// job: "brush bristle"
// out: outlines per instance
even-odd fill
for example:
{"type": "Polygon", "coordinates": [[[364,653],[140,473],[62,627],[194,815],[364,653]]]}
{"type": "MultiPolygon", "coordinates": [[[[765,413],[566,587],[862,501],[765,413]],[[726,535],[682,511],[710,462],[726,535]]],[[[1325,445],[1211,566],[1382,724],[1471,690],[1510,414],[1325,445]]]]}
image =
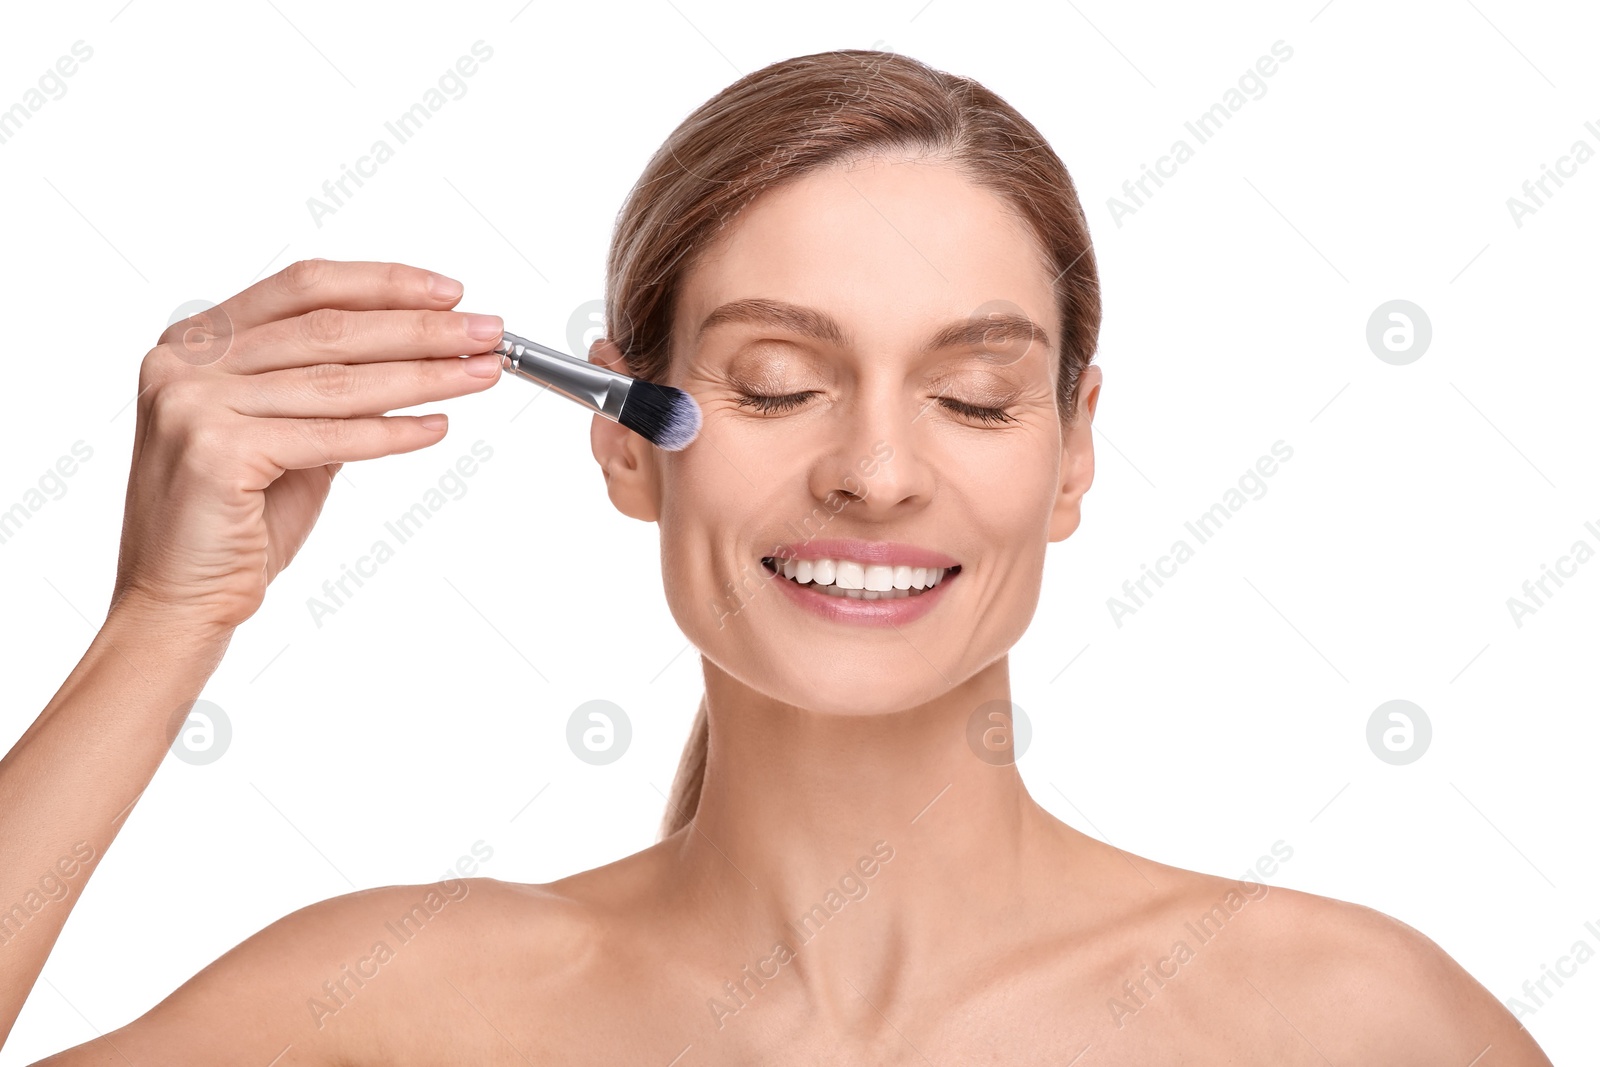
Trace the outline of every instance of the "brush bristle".
{"type": "Polygon", "coordinates": [[[699,406],[689,394],[676,388],[635,379],[629,389],[628,395],[618,418],[619,423],[649,440],[658,447],[670,451],[681,450],[694,440],[701,428],[702,418],[699,406]]]}

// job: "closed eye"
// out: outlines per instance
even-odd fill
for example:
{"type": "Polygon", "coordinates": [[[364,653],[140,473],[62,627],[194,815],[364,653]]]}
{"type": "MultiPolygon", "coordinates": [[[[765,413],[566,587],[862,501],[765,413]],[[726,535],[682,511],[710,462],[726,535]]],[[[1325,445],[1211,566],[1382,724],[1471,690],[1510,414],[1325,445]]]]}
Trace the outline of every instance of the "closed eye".
{"type": "MultiPolygon", "coordinates": [[[[737,402],[741,406],[752,407],[763,412],[780,412],[801,406],[809,396],[814,395],[816,390],[785,395],[741,394],[737,402]]],[[[1018,421],[1003,408],[972,405],[953,398],[941,396],[937,398],[947,409],[977,421],[994,424],[1018,421]]]]}
{"type": "Polygon", "coordinates": [[[764,412],[773,412],[787,410],[799,406],[808,396],[813,395],[814,391],[775,396],[759,394],[741,394],[737,402],[741,406],[749,406],[764,412]]]}
{"type": "Polygon", "coordinates": [[[941,397],[940,401],[950,409],[956,412],[983,422],[998,423],[1018,421],[1011,415],[1003,408],[974,406],[952,398],[941,397]]]}

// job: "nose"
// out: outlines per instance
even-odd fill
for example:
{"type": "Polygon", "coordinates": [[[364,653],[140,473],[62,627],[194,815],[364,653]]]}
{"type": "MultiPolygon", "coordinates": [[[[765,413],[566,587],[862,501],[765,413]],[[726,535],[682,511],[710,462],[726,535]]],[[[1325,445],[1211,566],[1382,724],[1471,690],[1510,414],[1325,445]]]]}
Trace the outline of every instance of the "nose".
{"type": "Polygon", "coordinates": [[[845,506],[840,497],[857,518],[890,519],[925,506],[931,501],[937,475],[919,435],[929,425],[918,399],[907,395],[899,383],[858,383],[824,422],[828,438],[811,469],[809,486],[814,496],[835,510],[845,506]]]}

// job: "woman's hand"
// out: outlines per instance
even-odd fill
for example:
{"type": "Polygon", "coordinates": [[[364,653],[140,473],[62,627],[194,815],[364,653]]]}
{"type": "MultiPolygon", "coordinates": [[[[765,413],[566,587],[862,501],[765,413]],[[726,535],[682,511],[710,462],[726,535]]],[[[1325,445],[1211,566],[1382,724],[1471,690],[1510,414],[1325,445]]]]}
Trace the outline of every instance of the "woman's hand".
{"type": "Polygon", "coordinates": [[[227,635],[260,607],[267,586],[301,548],[343,463],[416,450],[440,441],[447,427],[444,415],[384,416],[383,412],[487,389],[501,377],[499,358],[490,351],[502,336],[502,319],[449,311],[461,297],[460,283],[402,264],[309,260],[296,263],[214,307],[168,328],[141,364],[134,446],[112,609],[128,608],[197,633],[227,635]]]}

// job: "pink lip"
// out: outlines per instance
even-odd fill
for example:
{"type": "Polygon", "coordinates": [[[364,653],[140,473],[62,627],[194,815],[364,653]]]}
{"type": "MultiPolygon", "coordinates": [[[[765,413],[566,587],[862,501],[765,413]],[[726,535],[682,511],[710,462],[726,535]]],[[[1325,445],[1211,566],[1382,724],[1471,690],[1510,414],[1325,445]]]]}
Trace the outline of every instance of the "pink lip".
{"type": "Polygon", "coordinates": [[[786,578],[780,573],[768,573],[767,577],[783,588],[784,594],[801,607],[830,621],[894,627],[906,625],[925,615],[941,600],[947,587],[959,578],[959,571],[952,575],[947,574],[938,583],[921,594],[902,598],[867,600],[832,594],[825,594],[786,578]]]}
{"type": "Polygon", "coordinates": [[[943,553],[903,543],[869,541],[853,539],[815,539],[796,544],[779,544],[770,555],[779,559],[812,560],[824,558],[853,560],[866,564],[898,566],[951,568],[958,565],[959,561],[943,553]]]}

